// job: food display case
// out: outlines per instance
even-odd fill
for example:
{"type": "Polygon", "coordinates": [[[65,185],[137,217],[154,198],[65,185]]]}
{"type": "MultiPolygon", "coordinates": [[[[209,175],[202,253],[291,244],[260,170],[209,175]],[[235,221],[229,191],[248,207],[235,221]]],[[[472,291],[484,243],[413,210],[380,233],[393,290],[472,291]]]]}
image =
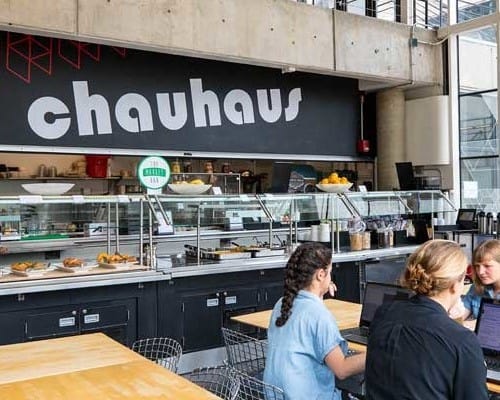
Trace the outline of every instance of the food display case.
{"type": "Polygon", "coordinates": [[[4,210],[0,216],[3,232],[10,226],[10,234],[1,236],[0,245],[7,249],[8,254],[3,256],[0,268],[0,282],[10,282],[29,279],[37,280],[73,276],[83,276],[148,270],[150,268],[139,263],[139,246],[130,252],[130,247],[125,251],[120,248],[120,236],[126,228],[121,226],[128,217],[128,209],[132,199],[127,196],[35,196],[22,196],[0,197],[0,210],[4,210]],[[79,255],[64,254],[63,250],[75,249],[82,246],[83,241],[100,242],[102,246],[96,247],[95,251],[84,251],[79,255]]]}
{"type": "Polygon", "coordinates": [[[13,262],[43,262],[52,268],[72,257],[80,258],[82,266],[93,265],[101,269],[80,272],[87,274],[97,272],[104,273],[102,265],[115,263],[105,259],[98,261],[98,254],[123,254],[137,259],[139,265],[131,264],[124,271],[142,268],[155,269],[158,253],[171,258],[167,267],[200,265],[221,263],[221,268],[228,265],[227,261],[249,263],[254,259],[279,256],[283,259],[301,241],[318,241],[332,247],[336,258],[355,259],[370,257],[375,249],[399,246],[408,242],[388,239],[384,246],[380,246],[380,229],[389,230],[406,238],[424,216],[456,211],[452,204],[441,191],[413,191],[409,192],[371,192],[267,194],[201,195],[164,194],[160,195],[72,196],[20,196],[0,197],[0,221],[12,240],[6,240],[2,234],[0,245],[6,246],[11,254],[4,258],[3,274],[13,262]],[[368,232],[368,243],[362,242],[367,236],[349,235],[358,230],[358,225],[368,232]],[[47,254],[53,250],[58,254],[47,254]]]}

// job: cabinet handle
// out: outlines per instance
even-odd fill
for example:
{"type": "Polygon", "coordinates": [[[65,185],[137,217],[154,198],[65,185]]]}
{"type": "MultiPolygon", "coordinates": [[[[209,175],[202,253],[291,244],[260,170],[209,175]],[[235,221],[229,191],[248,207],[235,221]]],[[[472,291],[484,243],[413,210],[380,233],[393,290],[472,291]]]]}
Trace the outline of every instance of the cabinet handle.
{"type": "Polygon", "coordinates": [[[26,320],[24,323],[24,328],[25,336],[27,336],[28,330],[28,324],[26,320]]]}
{"type": "Polygon", "coordinates": [[[87,314],[87,309],[83,309],[82,312],[82,314],[87,314]]]}
{"type": "Polygon", "coordinates": [[[257,302],[260,303],[261,301],[261,296],[260,292],[257,292],[257,302]]]}
{"type": "Polygon", "coordinates": [[[127,323],[130,319],[130,311],[131,310],[127,309],[127,323]]]}
{"type": "Polygon", "coordinates": [[[70,313],[74,316],[78,315],[77,314],[77,311],[75,310],[74,310],[70,313]]]}
{"type": "Polygon", "coordinates": [[[266,289],[264,296],[265,294],[265,301],[267,304],[268,298],[268,293],[266,289]]]}

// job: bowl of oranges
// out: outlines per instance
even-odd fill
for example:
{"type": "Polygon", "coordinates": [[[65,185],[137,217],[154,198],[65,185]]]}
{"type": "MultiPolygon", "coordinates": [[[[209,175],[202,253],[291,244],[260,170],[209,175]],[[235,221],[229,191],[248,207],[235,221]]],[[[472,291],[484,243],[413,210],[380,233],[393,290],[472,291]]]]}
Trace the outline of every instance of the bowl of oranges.
{"type": "Polygon", "coordinates": [[[333,172],[327,177],[322,179],[316,186],[319,190],[324,192],[335,193],[342,193],[348,191],[352,187],[353,183],[348,181],[347,177],[340,177],[337,172],[333,172]]]}

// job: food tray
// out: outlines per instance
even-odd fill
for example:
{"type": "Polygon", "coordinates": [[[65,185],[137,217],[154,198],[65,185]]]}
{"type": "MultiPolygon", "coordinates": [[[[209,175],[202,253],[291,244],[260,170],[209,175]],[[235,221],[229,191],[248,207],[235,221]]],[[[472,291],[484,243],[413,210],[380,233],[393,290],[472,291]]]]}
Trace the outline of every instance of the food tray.
{"type": "Polygon", "coordinates": [[[46,273],[51,271],[55,269],[53,268],[48,268],[25,271],[21,271],[15,270],[9,268],[10,272],[14,275],[26,277],[38,277],[42,276],[46,273]]]}
{"type": "MultiPolygon", "coordinates": [[[[220,251],[200,251],[200,258],[218,261],[230,260],[239,259],[246,259],[251,258],[252,254],[249,252],[242,252],[220,251]]],[[[197,254],[195,250],[186,250],[186,255],[192,257],[197,257],[197,254]]]]}
{"type": "Polygon", "coordinates": [[[250,250],[252,253],[252,257],[255,258],[266,257],[283,255],[285,253],[285,249],[283,248],[274,249],[264,248],[257,248],[254,250],[250,250]]]}
{"type": "Polygon", "coordinates": [[[100,262],[99,264],[98,262],[98,267],[108,269],[126,269],[132,266],[132,265],[136,264],[135,262],[115,263],[106,263],[100,262]]]}
{"type": "Polygon", "coordinates": [[[62,264],[53,264],[56,269],[62,271],[72,273],[88,271],[90,269],[94,268],[98,266],[97,264],[85,264],[81,266],[77,267],[69,267],[65,266],[62,264]]]}

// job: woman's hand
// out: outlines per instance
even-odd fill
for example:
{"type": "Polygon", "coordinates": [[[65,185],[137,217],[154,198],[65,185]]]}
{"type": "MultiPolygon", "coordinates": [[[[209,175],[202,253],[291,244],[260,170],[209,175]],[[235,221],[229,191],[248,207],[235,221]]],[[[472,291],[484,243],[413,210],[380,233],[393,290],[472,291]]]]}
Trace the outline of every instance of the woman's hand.
{"type": "Polygon", "coordinates": [[[337,291],[337,287],[334,282],[330,282],[328,292],[331,297],[335,297],[336,291],[337,291]]]}

